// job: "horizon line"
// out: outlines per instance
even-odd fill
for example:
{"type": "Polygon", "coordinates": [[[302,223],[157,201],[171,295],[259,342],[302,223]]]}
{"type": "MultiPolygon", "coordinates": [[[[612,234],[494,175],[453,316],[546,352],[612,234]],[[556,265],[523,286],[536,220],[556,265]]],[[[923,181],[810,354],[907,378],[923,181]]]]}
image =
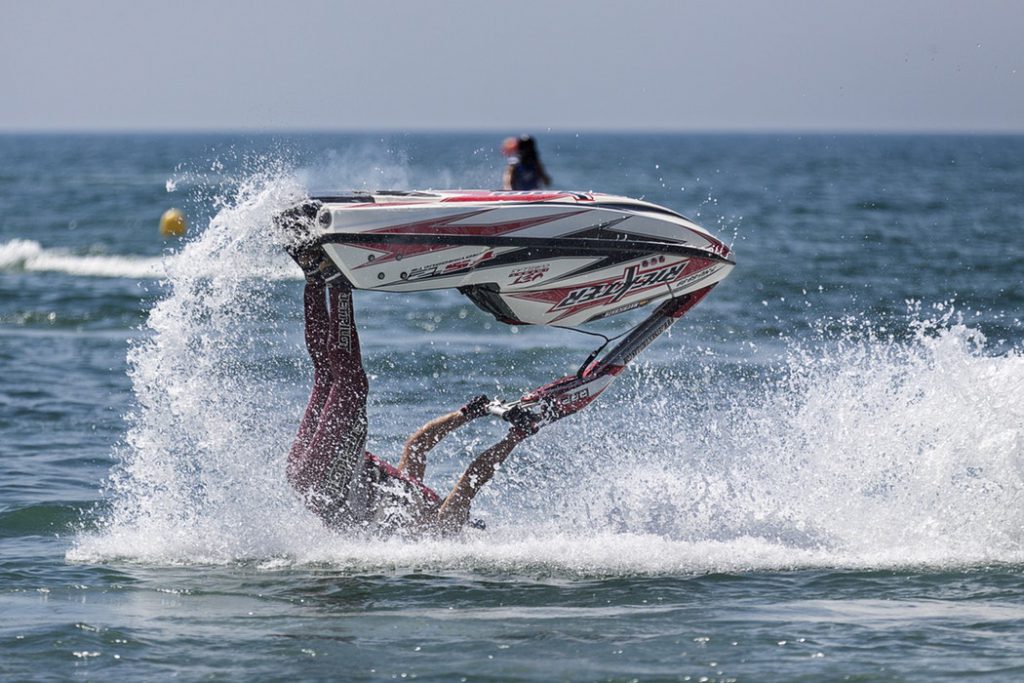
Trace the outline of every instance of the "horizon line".
{"type": "Polygon", "coordinates": [[[528,132],[532,135],[614,134],[633,135],[704,135],[713,136],[736,135],[763,136],[770,135],[793,136],[886,136],[893,135],[918,136],[1024,136],[1024,128],[841,128],[814,127],[804,128],[658,128],[590,127],[571,128],[546,127],[542,130],[528,127],[468,127],[464,128],[440,126],[435,127],[391,128],[356,127],[342,128],[234,127],[128,127],[124,128],[90,127],[76,128],[70,127],[36,128],[0,127],[0,136],[71,135],[127,135],[231,135],[235,136],[316,135],[485,135],[506,136],[519,134],[512,131],[528,132]]]}

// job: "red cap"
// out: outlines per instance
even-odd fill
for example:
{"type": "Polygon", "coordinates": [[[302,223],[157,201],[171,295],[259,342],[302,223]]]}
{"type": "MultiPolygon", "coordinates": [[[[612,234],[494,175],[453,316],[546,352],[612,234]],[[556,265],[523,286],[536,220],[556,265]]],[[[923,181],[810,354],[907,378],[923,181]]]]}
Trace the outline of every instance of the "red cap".
{"type": "Polygon", "coordinates": [[[501,147],[503,155],[509,156],[514,154],[517,152],[518,142],[515,137],[509,137],[504,139],[501,147]]]}

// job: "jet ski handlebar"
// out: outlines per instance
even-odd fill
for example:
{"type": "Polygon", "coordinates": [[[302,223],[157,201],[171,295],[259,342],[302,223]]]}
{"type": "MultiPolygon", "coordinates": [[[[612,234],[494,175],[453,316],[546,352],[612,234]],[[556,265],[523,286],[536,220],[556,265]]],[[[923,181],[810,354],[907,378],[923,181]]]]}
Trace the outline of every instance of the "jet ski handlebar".
{"type": "Polygon", "coordinates": [[[594,353],[575,375],[566,376],[525,393],[518,400],[507,402],[497,398],[486,405],[486,412],[532,433],[554,422],[583,409],[599,396],[640,352],[666,331],[715,286],[711,285],[703,289],[666,301],[656,308],[649,316],[636,326],[599,360],[594,360],[594,353]]]}

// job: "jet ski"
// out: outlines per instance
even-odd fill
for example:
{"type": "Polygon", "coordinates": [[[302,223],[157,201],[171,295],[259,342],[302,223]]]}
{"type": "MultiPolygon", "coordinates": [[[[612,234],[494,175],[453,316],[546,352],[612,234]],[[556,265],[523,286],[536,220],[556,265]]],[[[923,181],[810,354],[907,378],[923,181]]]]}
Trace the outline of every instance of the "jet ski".
{"type": "Polygon", "coordinates": [[[602,392],[630,361],[729,274],[735,264],[727,246],[694,222],[669,209],[641,200],[592,192],[459,190],[455,191],[379,191],[313,196],[282,213],[276,222],[294,235],[290,253],[298,260],[301,252],[320,248],[354,289],[413,293],[426,290],[456,289],[503,323],[573,327],[660,301],[660,305],[599,361],[595,351],[576,373],[524,394],[517,402],[492,401],[490,412],[533,429],[580,410],[602,392]]]}
{"type": "Polygon", "coordinates": [[[695,223],[668,209],[638,200],[596,193],[548,192],[445,191],[441,192],[371,192],[312,197],[297,209],[297,213],[312,220],[308,238],[318,243],[354,288],[373,291],[412,292],[437,289],[457,289],[502,323],[574,326],[707,287],[726,277],[734,264],[725,245],[695,223]]]}

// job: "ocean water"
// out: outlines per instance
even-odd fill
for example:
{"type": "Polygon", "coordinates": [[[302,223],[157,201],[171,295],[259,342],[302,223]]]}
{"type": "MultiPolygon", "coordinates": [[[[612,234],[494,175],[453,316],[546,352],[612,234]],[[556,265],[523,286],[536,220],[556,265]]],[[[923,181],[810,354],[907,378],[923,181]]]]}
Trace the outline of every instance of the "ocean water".
{"type": "MultiPolygon", "coordinates": [[[[514,454],[474,507],[488,528],[451,539],[365,539],[327,531],[299,504],[284,479],[285,456],[307,396],[310,371],[302,342],[301,281],[270,226],[270,216],[305,191],[493,187],[501,180],[500,134],[0,136],[0,680],[358,680],[510,681],[1013,680],[1024,676],[1024,176],[1024,137],[541,134],[539,148],[557,187],[641,196],[687,214],[732,245],[738,265],[731,275],[588,410],[543,431],[514,454]],[[191,221],[188,239],[166,243],[156,234],[159,215],[173,205],[191,221]]],[[[410,296],[356,294],[356,307],[371,386],[370,449],[393,460],[413,428],[478,393],[511,397],[575,368],[594,347],[593,338],[566,331],[501,325],[452,291],[410,296]]],[[[501,425],[477,423],[433,454],[426,481],[445,491],[471,456],[502,432],[501,425]]],[[[638,317],[602,321],[597,330],[622,331],[638,317]]]]}

